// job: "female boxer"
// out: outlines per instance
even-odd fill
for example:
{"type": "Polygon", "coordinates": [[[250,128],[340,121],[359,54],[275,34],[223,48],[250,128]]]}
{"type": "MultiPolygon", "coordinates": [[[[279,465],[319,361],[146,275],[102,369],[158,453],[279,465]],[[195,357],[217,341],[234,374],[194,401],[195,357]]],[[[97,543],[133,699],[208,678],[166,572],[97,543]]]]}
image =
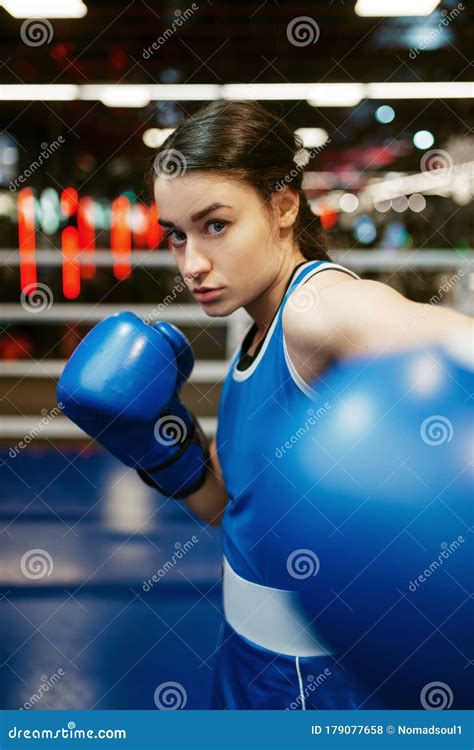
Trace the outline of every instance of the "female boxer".
{"type": "Polygon", "coordinates": [[[318,218],[312,213],[302,188],[303,171],[298,162],[303,144],[284,123],[257,103],[216,101],[203,109],[173,132],[160,149],[154,163],[154,192],[162,225],[167,231],[172,252],[190,290],[209,316],[225,316],[243,307],[254,320],[231,363],[219,405],[217,436],[211,447],[212,468],[200,490],[186,497],[190,507],[209,523],[222,522],[224,561],[224,600],[225,626],[216,660],[214,703],[215,708],[357,708],[365,698],[363,686],[339,668],[321,640],[310,635],[292,597],[298,563],[297,551],[285,547],[285,521],[293,504],[298,502],[298,490],[279,473],[273,427],[297,399],[312,405],[314,381],[331,360],[365,352],[376,352],[439,341],[454,328],[472,325],[467,318],[449,310],[416,304],[380,282],[359,279],[352,271],[330,260],[318,218]],[[275,497],[275,475],[279,479],[282,493],[275,497]]]}
{"type": "MultiPolygon", "coordinates": [[[[184,498],[191,509],[209,524],[222,523],[225,623],[216,656],[213,707],[223,709],[337,709],[381,707],[369,698],[366,687],[338,663],[338,656],[303,616],[295,594],[303,566],[318,562],[308,558],[309,541],[305,524],[288,534],[292,509],[303,499],[293,472],[280,468],[279,455],[291,461],[291,448],[302,426],[295,417],[293,434],[281,436],[280,426],[306,409],[311,420],[327,407],[317,400],[317,380],[330,361],[373,351],[374,358],[391,349],[441,341],[451,330],[471,326],[470,320],[450,310],[415,304],[382,283],[363,279],[329,258],[318,218],[312,213],[302,188],[301,141],[284,123],[257,103],[216,101],[179,126],[164,143],[155,158],[152,181],[161,224],[166,230],[175,260],[194,297],[209,316],[226,316],[243,307],[254,320],[231,361],[219,404],[217,435],[209,448],[196,420],[179,399],[179,390],[194,366],[191,347],[179,330],[163,320],[149,326],[131,313],[119,313],[98,323],[81,342],[67,364],[57,389],[64,413],[165,496],[184,498]]],[[[308,497],[318,515],[317,488],[308,487],[308,497]]]]}

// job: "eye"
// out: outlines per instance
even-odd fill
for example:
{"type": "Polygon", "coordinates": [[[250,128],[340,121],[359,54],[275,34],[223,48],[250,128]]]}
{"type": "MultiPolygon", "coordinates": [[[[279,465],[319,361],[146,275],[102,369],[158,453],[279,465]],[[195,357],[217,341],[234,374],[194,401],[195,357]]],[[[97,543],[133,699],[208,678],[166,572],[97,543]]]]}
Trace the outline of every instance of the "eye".
{"type": "Polygon", "coordinates": [[[222,233],[223,229],[230,223],[224,220],[212,220],[207,223],[206,228],[210,227],[212,225],[220,225],[221,228],[217,230],[216,234],[218,234],[222,233]]]}
{"type": "MultiPolygon", "coordinates": [[[[169,230],[164,237],[165,241],[169,239],[172,246],[177,247],[184,244],[186,240],[186,235],[178,230],[169,230]]],[[[223,220],[209,220],[205,226],[206,230],[213,225],[216,231],[209,233],[212,235],[221,234],[225,228],[230,222],[223,220]]]]}
{"type": "Polygon", "coordinates": [[[170,239],[173,246],[176,246],[183,243],[186,238],[185,234],[176,230],[171,230],[166,234],[165,239],[170,239]]]}

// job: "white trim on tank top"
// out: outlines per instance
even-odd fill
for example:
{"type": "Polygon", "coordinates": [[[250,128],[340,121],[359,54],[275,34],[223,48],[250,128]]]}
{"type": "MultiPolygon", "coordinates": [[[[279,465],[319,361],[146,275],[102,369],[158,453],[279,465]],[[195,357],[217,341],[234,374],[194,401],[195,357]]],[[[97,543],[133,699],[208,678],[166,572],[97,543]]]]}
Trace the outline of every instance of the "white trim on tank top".
{"type": "MultiPolygon", "coordinates": [[[[235,355],[236,359],[232,367],[232,375],[233,379],[239,382],[245,380],[252,375],[262,358],[267,348],[283,308],[279,309],[267,334],[264,342],[257,356],[250,366],[243,371],[236,369],[240,358],[238,355],[242,345],[239,346],[235,355]]],[[[315,391],[306,384],[294,367],[289,357],[283,331],[283,346],[285,359],[288,369],[293,380],[300,389],[310,398],[315,395],[315,391]]],[[[292,293],[317,273],[327,269],[330,270],[341,270],[348,273],[357,279],[360,278],[357,274],[349,269],[339,264],[328,261],[323,261],[297,284],[291,292],[292,293]]],[[[309,265],[314,264],[314,259],[303,266],[296,269],[289,286],[290,288],[293,280],[296,275],[304,271],[309,265]]],[[[253,324],[247,329],[246,336],[253,324]]],[[[289,289],[285,294],[288,294],[289,289]]]]}

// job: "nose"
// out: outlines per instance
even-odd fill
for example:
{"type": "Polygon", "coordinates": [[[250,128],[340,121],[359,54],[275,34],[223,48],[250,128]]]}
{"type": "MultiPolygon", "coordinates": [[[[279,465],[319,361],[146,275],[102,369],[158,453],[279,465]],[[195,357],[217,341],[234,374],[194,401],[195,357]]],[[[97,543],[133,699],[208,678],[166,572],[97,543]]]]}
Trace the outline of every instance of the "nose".
{"type": "Polygon", "coordinates": [[[188,242],[186,247],[183,268],[181,269],[183,277],[192,277],[196,278],[210,271],[212,266],[209,259],[189,242],[188,242]]]}

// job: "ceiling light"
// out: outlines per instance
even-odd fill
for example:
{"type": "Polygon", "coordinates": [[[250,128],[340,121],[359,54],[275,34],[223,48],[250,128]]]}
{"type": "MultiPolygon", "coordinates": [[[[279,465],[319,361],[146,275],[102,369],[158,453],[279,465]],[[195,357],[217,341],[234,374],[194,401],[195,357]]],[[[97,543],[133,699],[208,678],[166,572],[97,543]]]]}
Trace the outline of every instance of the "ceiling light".
{"type": "Polygon", "coordinates": [[[113,84],[105,87],[100,99],[106,106],[113,107],[143,107],[150,103],[150,98],[148,90],[146,86],[134,85],[117,85],[113,84]]]}
{"type": "Polygon", "coordinates": [[[398,17],[407,16],[425,16],[430,14],[439,4],[440,0],[358,0],[355,9],[355,13],[360,16],[372,16],[385,17],[394,16],[398,17]]]}
{"type": "Polygon", "coordinates": [[[420,130],[415,133],[413,137],[413,142],[416,148],[422,150],[428,149],[433,145],[435,140],[433,135],[430,131],[424,130],[420,130]]]}
{"type": "Polygon", "coordinates": [[[359,83],[340,83],[336,84],[314,84],[312,87],[314,91],[307,98],[308,103],[313,106],[354,106],[358,104],[364,96],[364,85],[359,83]]]}
{"type": "Polygon", "coordinates": [[[432,82],[416,81],[414,82],[392,82],[370,83],[366,84],[366,97],[372,99],[430,99],[453,98],[470,98],[474,97],[474,82],[432,82]]]}
{"type": "Polygon", "coordinates": [[[80,0],[4,0],[0,3],[10,15],[16,18],[81,18],[85,16],[87,12],[87,6],[80,0]]]}
{"type": "Polygon", "coordinates": [[[78,98],[79,87],[71,84],[0,84],[0,101],[72,101],[78,98]]]}
{"type": "Polygon", "coordinates": [[[383,124],[387,124],[393,121],[395,117],[395,113],[394,109],[390,106],[386,105],[381,105],[383,106],[378,107],[375,113],[375,118],[379,123],[383,124]]]}

